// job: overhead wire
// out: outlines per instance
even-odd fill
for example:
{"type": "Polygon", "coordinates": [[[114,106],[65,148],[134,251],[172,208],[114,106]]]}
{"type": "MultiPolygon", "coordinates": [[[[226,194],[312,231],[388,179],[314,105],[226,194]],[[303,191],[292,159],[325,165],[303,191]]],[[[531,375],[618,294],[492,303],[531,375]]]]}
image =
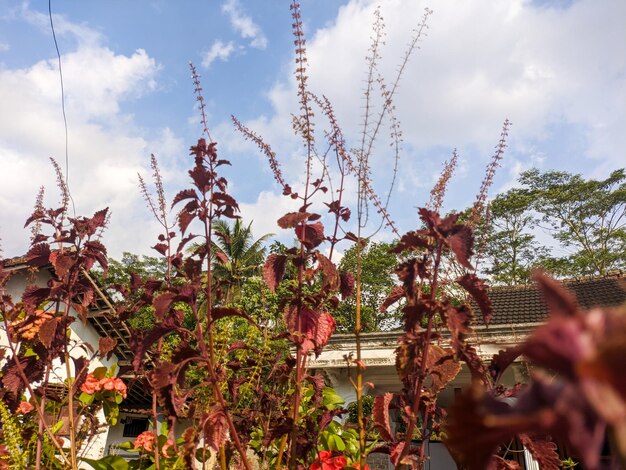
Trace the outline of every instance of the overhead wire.
{"type": "Polygon", "coordinates": [[[67,188],[68,195],[72,204],[73,213],[76,217],[76,211],[74,202],[69,185],[69,145],[68,128],[65,101],[65,91],[62,67],[62,62],[54,25],[51,4],[51,0],[48,0],[48,9],[50,25],[56,51],[57,55],[61,94],[61,105],[64,125],[65,139],[65,184],[67,188]]]}

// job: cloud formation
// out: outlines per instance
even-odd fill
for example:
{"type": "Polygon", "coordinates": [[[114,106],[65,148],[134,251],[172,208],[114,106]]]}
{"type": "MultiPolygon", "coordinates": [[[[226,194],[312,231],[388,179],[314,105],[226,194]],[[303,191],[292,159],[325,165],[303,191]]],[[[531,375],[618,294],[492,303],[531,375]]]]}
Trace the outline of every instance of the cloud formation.
{"type": "Polygon", "coordinates": [[[222,7],[222,11],[228,15],[232,26],[240,35],[243,39],[250,39],[250,46],[257,49],[265,49],[268,44],[267,38],[259,26],[254,22],[250,16],[246,15],[239,1],[240,0],[227,0],[222,7]]]}
{"type": "Polygon", "coordinates": [[[202,60],[202,66],[208,69],[215,60],[218,59],[223,61],[227,61],[230,56],[235,50],[235,45],[232,41],[225,43],[220,40],[216,40],[212,45],[209,51],[204,54],[202,60]]]}
{"type": "MultiPolygon", "coordinates": [[[[443,0],[436,3],[425,38],[406,68],[395,103],[395,111],[402,125],[405,152],[400,182],[408,197],[420,202],[426,190],[415,185],[415,179],[430,182],[454,147],[459,147],[462,160],[468,157],[471,170],[468,175],[478,188],[483,169],[493,151],[503,120],[508,117],[514,124],[510,134],[508,159],[519,168],[545,161],[564,166],[567,159],[577,158],[580,164],[578,171],[603,165],[607,169],[623,166],[623,150],[626,146],[626,81],[626,56],[623,52],[626,36],[622,21],[626,14],[626,3],[619,0],[608,0],[600,6],[592,0],[580,0],[564,6],[540,5],[523,0],[479,0],[461,5],[453,0],[443,0]],[[537,145],[568,139],[580,135],[579,142],[563,144],[563,148],[541,160],[536,158],[537,145]],[[563,156],[565,146],[576,155],[563,156]],[[443,155],[441,159],[431,160],[433,152],[443,155]]],[[[357,140],[363,113],[362,89],[366,73],[365,56],[368,50],[371,33],[364,25],[372,25],[377,1],[354,0],[341,7],[334,23],[316,31],[307,44],[309,85],[311,90],[329,97],[347,136],[357,140]]],[[[392,79],[411,35],[423,14],[423,6],[412,0],[395,0],[382,3],[381,13],[386,25],[386,38],[379,69],[388,82],[392,79]]],[[[296,84],[290,73],[268,93],[275,111],[249,123],[252,128],[258,123],[271,137],[285,128],[285,116],[297,111],[296,84]]],[[[375,178],[388,171],[390,164],[386,129],[376,149],[377,159],[371,163],[375,178]]]]}
{"type": "MultiPolygon", "coordinates": [[[[149,148],[155,148],[156,142],[149,142],[134,123],[132,116],[122,112],[123,103],[154,91],[160,66],[142,49],[128,55],[118,54],[101,44],[96,33],[83,26],[74,25],[61,16],[55,16],[59,34],[71,35],[78,44],[75,49],[63,53],[62,58],[69,129],[69,183],[78,214],[88,215],[108,205],[112,212],[112,224],[105,237],[114,256],[119,256],[122,249],[143,252],[147,249],[145,239],[152,240],[157,231],[144,208],[137,189],[137,173],[149,174],[149,148]]],[[[39,187],[46,186],[46,207],[56,207],[59,198],[49,157],[54,157],[65,170],[65,136],[61,111],[61,96],[56,57],[34,63],[29,68],[0,68],[0,100],[4,109],[0,116],[0,176],[2,218],[0,222],[0,236],[5,257],[25,253],[29,230],[20,228],[30,213],[39,187]]],[[[168,130],[154,132],[165,150],[174,138],[168,130]]],[[[26,18],[36,23],[38,16],[33,12],[26,18]]]]}

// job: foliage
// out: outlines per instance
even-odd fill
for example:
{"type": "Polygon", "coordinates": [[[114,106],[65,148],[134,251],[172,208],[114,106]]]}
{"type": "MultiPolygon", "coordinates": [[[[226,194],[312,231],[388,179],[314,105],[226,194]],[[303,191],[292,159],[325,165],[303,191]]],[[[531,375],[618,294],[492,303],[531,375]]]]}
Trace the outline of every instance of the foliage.
{"type": "MultiPolygon", "coordinates": [[[[377,13],[368,71],[362,146],[349,152],[329,101],[307,89],[305,44],[298,4],[292,5],[296,51],[299,110],[292,123],[305,148],[304,184],[289,184],[282,174],[277,156],[263,139],[234,118],[236,127],[265,153],[284,195],[298,202],[298,210],[282,215],[276,223],[295,237],[295,246],[275,246],[260,267],[265,252],[238,218],[239,207],[221,171],[228,164],[209,135],[199,77],[191,66],[205,133],[190,149],[189,187],[178,192],[168,205],[155,156],[151,160],[157,197],[152,196],[143,178],[139,186],[162,231],[153,247],[161,259],[125,256],[109,275],[106,249],[98,237],[108,221],[106,208],[90,217],[68,217],[69,193],[56,164],[63,205],[57,209],[44,209],[41,196],[27,224],[34,226],[32,245],[23,261],[30,271],[50,268],[50,281],[44,286],[29,284],[18,302],[8,294],[8,283],[20,271],[0,262],[0,311],[9,346],[1,349],[0,404],[0,467],[78,469],[82,460],[97,469],[190,468],[214,454],[221,468],[253,468],[251,453],[262,468],[368,468],[364,460],[370,451],[389,453],[393,465],[424,469],[428,442],[441,436],[458,464],[470,470],[516,468],[497,454],[499,447],[517,436],[545,470],[561,466],[551,436],[565,441],[577,454],[586,468],[597,469],[606,429],[616,455],[626,462],[626,384],[620,370],[626,355],[626,316],[622,310],[581,311],[569,292],[542,273],[535,276],[553,316],[518,346],[502,351],[485,364],[470,341],[476,314],[488,325],[493,317],[486,284],[474,274],[474,230],[484,214],[486,195],[506,145],[507,120],[474,206],[465,223],[459,214],[441,216],[438,211],[457,158],[454,152],[432,194],[430,207],[419,209],[420,227],[403,235],[387,254],[385,244],[363,244],[370,203],[381,213],[383,224],[394,228],[385,203],[373,192],[368,163],[384,115],[389,117],[396,161],[401,138],[391,102],[401,74],[389,88],[378,72],[379,47],[383,44],[382,17],[377,13]],[[79,455],[99,429],[98,413],[104,410],[106,422],[115,424],[127,387],[115,368],[102,367],[115,353],[116,340],[103,336],[98,345],[78,344],[68,334],[73,321],[85,321],[99,302],[106,304],[112,321],[134,322],[132,342],[134,373],[145,378],[152,393],[152,427],[122,448],[139,454],[135,461],[109,455],[95,461],[79,455]],[[369,412],[363,393],[360,335],[372,308],[386,309],[401,302],[402,330],[399,334],[395,364],[403,390],[376,396],[369,412]],[[337,327],[333,311],[355,332],[356,359],[347,356],[347,367],[356,368],[356,425],[335,420],[346,413],[341,398],[307,367],[309,357],[321,353],[337,327]],[[536,370],[529,385],[506,390],[499,381],[506,369],[520,354],[531,360],[536,370]],[[446,415],[437,405],[438,396],[460,372],[463,361],[474,378],[446,415]],[[344,199],[345,177],[357,177],[357,235],[347,230],[352,214],[344,199]],[[331,260],[339,241],[357,242],[340,269],[331,260]],[[376,83],[384,100],[379,114],[371,111],[371,92],[376,83]],[[314,119],[313,109],[319,109],[329,125],[320,139],[314,119]],[[391,430],[390,410],[399,411],[403,425],[391,430]],[[89,273],[99,265],[101,283],[113,282],[101,289],[89,273]],[[394,273],[400,284],[392,288],[388,269],[402,257],[394,273]],[[61,393],[51,386],[56,375],[66,376],[61,393]],[[458,292],[474,300],[480,311],[473,312],[458,292]],[[339,175],[339,185],[331,186],[330,174],[339,175]],[[375,430],[381,441],[365,442],[375,430]],[[67,424],[68,445],[59,434],[67,424]],[[156,433],[159,417],[167,423],[156,433]],[[452,278],[450,265],[462,273],[452,278]]],[[[525,210],[541,201],[566,222],[546,216],[563,242],[586,249],[581,239],[602,243],[607,250],[623,246],[623,172],[616,172],[607,181],[586,182],[566,174],[529,174],[522,176],[530,199],[508,199],[496,213],[507,230],[526,225],[525,210]],[[586,238],[563,234],[563,226],[580,227],[586,238]],[[564,193],[572,185],[587,196],[584,202],[564,193]],[[590,227],[598,214],[609,214],[600,229],[590,227]]],[[[515,232],[515,251],[507,276],[525,276],[521,264],[531,241],[515,232]]],[[[599,250],[598,261],[579,256],[600,271],[621,262],[599,250]]],[[[399,68],[403,70],[429,15],[428,10],[399,68]]]]}
{"type": "MultiPolygon", "coordinates": [[[[167,271],[167,264],[164,259],[145,255],[140,256],[129,252],[124,252],[120,261],[109,258],[109,268],[105,276],[100,271],[94,271],[94,278],[103,286],[110,286],[108,293],[114,297],[117,289],[126,288],[130,287],[132,279],[137,276],[143,281],[163,279],[166,275],[167,271]]],[[[154,322],[154,313],[152,308],[148,306],[139,311],[129,319],[130,326],[139,330],[146,330],[153,326],[154,322]]],[[[130,290],[128,298],[138,301],[143,292],[139,290],[130,290]]]]}
{"type": "MultiPolygon", "coordinates": [[[[391,244],[380,242],[369,242],[361,249],[357,244],[350,247],[345,253],[339,264],[339,270],[350,273],[356,278],[357,264],[357,258],[360,250],[361,264],[361,312],[362,332],[379,331],[396,327],[399,323],[399,311],[382,316],[378,311],[379,307],[395,285],[395,281],[393,277],[393,272],[398,262],[397,256],[389,251],[391,244]]],[[[356,304],[354,295],[344,300],[335,313],[338,332],[347,333],[354,331],[355,323],[354,323],[356,304]]]]}
{"type": "Polygon", "coordinates": [[[527,190],[513,189],[503,194],[500,194],[491,201],[487,231],[488,235],[485,250],[486,257],[489,262],[489,267],[485,270],[494,283],[508,285],[517,285],[530,283],[532,270],[541,264],[548,256],[548,248],[539,245],[531,231],[537,225],[529,210],[533,203],[533,197],[527,190]]]}
{"type": "Polygon", "coordinates": [[[555,239],[569,254],[555,259],[553,265],[557,275],[604,275],[611,271],[626,268],[626,174],[624,169],[614,171],[604,180],[585,179],[580,176],[564,172],[551,171],[542,173],[535,169],[523,173],[519,180],[531,199],[531,208],[539,215],[541,220],[551,232],[555,239]]]}
{"type": "Polygon", "coordinates": [[[271,234],[266,234],[256,240],[252,239],[251,223],[246,226],[242,223],[241,219],[237,218],[232,225],[222,220],[216,220],[213,227],[214,233],[217,239],[213,246],[213,252],[214,260],[212,268],[217,284],[226,286],[225,303],[233,303],[241,294],[242,285],[246,279],[259,274],[265,257],[265,249],[263,245],[271,234]]]}

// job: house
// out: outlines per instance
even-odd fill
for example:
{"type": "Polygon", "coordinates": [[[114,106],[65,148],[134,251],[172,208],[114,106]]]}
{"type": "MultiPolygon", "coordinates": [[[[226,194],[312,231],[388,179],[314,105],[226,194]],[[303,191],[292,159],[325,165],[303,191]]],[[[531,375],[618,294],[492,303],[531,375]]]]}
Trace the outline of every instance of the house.
{"type": "MultiPolygon", "coordinates": [[[[487,360],[500,350],[521,343],[534,328],[542,324],[548,317],[547,308],[538,289],[531,285],[509,287],[496,287],[489,289],[494,315],[489,327],[478,321],[474,328],[473,344],[482,358],[487,360]]],[[[361,340],[361,358],[366,367],[364,374],[364,382],[372,382],[376,388],[367,392],[374,395],[390,392],[399,392],[402,386],[396,372],[394,354],[397,344],[398,332],[363,333],[361,340]]],[[[348,403],[356,401],[356,393],[350,382],[350,374],[354,374],[354,368],[347,368],[346,356],[355,354],[354,335],[343,334],[333,336],[319,357],[310,359],[309,367],[324,375],[340,396],[348,403]]],[[[617,306],[626,303],[626,280],[622,272],[606,276],[563,280],[563,285],[575,294],[579,304],[584,308],[617,306]]],[[[464,366],[459,374],[439,396],[438,404],[444,408],[453,402],[456,394],[471,381],[469,370],[464,366]]],[[[430,442],[430,470],[445,470],[457,468],[442,443],[430,442]]],[[[528,372],[527,365],[522,361],[517,361],[507,371],[502,381],[505,386],[527,382],[528,372]]],[[[372,470],[392,468],[388,462],[388,457],[381,454],[371,454],[369,462],[372,470]]],[[[527,450],[519,463],[522,467],[531,470],[539,469],[527,450]]],[[[473,304],[473,310],[478,312],[478,307],[473,304]]]]}
{"type": "MultiPolygon", "coordinates": [[[[115,364],[122,368],[130,364],[133,356],[130,346],[131,333],[128,327],[113,316],[107,305],[108,299],[102,294],[90,309],[85,324],[79,320],[73,322],[70,326],[71,333],[70,342],[77,345],[88,344],[97,349],[100,337],[110,337],[116,340],[117,344],[110,358],[94,358],[90,365],[90,370],[103,366],[108,368],[115,364]]],[[[84,457],[96,459],[108,454],[118,444],[132,439],[147,428],[146,409],[151,406],[152,395],[146,391],[145,383],[135,378],[133,374],[121,375],[127,386],[127,397],[121,405],[119,424],[111,427],[105,426],[81,453],[84,457]]],[[[51,277],[52,268],[48,266],[35,270],[29,269],[24,256],[2,261],[2,268],[12,274],[5,287],[4,294],[10,295],[15,301],[19,300],[28,285],[46,286],[51,277]]],[[[67,376],[65,368],[59,362],[52,375],[55,379],[49,389],[53,389],[57,395],[63,396],[67,392],[63,382],[67,376]]],[[[3,324],[0,328],[0,346],[7,346],[9,341],[3,324]]],[[[87,356],[87,351],[77,346],[72,353],[72,357],[87,356]]],[[[104,414],[101,410],[98,416],[99,422],[104,422],[104,414]]],[[[71,311],[73,317],[78,317],[77,312],[71,311]]],[[[63,436],[63,429],[58,433],[63,436]]]]}
{"type": "MultiPolygon", "coordinates": [[[[547,317],[547,309],[538,290],[533,286],[493,287],[490,292],[495,316],[489,327],[479,323],[474,326],[475,334],[473,343],[482,357],[488,358],[503,348],[520,343],[535,327],[543,323],[547,317]]],[[[128,395],[121,405],[118,425],[105,427],[85,453],[86,457],[97,458],[110,454],[123,454],[118,444],[131,440],[150,426],[152,396],[142,379],[131,373],[121,374],[128,387],[128,395]]],[[[96,359],[91,368],[117,364],[123,369],[131,364],[134,355],[131,349],[131,330],[116,318],[106,297],[101,292],[99,297],[88,313],[86,322],[75,321],[71,326],[71,339],[76,342],[97,345],[101,337],[112,337],[118,342],[110,359],[96,359]]],[[[394,352],[397,344],[398,332],[365,333],[362,337],[362,356],[365,367],[365,381],[375,384],[371,394],[400,391],[401,385],[396,373],[394,352]]],[[[356,395],[349,381],[351,370],[347,367],[345,356],[355,352],[353,335],[334,335],[320,356],[310,360],[309,367],[325,375],[330,385],[349,403],[355,401],[356,395]]],[[[572,279],[563,282],[574,294],[583,308],[620,305],[626,301],[626,291],[621,288],[625,282],[623,273],[599,278],[572,279]]],[[[45,267],[34,272],[28,269],[24,257],[2,261],[3,268],[15,272],[6,286],[6,292],[18,300],[28,284],[46,285],[51,276],[51,267],[45,267]]],[[[428,449],[431,470],[444,470],[457,468],[442,443],[431,442],[428,449]]],[[[470,381],[470,373],[464,368],[440,396],[439,404],[445,407],[454,401],[456,393],[470,381]]],[[[516,362],[506,373],[503,381],[507,386],[526,381],[529,372],[524,362],[516,362]]],[[[369,459],[372,470],[390,468],[387,457],[381,454],[372,454],[369,459]]],[[[539,468],[529,454],[520,450],[522,468],[535,470],[539,468]]],[[[8,344],[6,333],[0,328],[0,345],[8,344]]],[[[59,387],[65,376],[63,370],[59,370],[59,387]]]]}

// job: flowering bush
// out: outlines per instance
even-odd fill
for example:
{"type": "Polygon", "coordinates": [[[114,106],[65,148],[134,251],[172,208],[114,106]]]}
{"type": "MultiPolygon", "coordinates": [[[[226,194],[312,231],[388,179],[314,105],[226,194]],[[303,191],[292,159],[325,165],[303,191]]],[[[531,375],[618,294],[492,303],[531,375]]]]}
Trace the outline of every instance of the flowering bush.
{"type": "Polygon", "coordinates": [[[154,451],[154,448],[157,437],[155,433],[151,431],[144,431],[135,439],[134,444],[134,449],[139,449],[137,450],[148,452],[150,453],[154,451]]]}
{"type": "Polygon", "coordinates": [[[120,378],[114,377],[115,378],[105,377],[99,380],[93,373],[89,373],[85,381],[80,390],[84,393],[91,395],[101,391],[113,391],[123,397],[121,398],[126,398],[127,394],[127,388],[125,383],[120,378]]]}
{"type": "Polygon", "coordinates": [[[78,400],[85,406],[100,403],[102,404],[107,422],[112,425],[116,425],[119,412],[119,406],[127,395],[127,387],[121,378],[112,376],[115,374],[116,366],[114,366],[109,370],[105,367],[96,368],[93,372],[88,373],[83,383],[80,387],[81,393],[78,400]]]}

